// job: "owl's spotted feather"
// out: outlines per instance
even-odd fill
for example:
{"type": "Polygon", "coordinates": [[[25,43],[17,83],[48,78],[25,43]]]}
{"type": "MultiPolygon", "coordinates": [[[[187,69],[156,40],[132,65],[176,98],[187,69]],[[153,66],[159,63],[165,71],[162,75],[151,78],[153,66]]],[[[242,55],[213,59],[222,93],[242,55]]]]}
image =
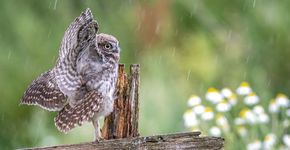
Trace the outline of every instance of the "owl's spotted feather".
{"type": "Polygon", "coordinates": [[[83,99],[84,102],[74,107],[69,106],[71,105],[66,105],[59,113],[54,119],[56,127],[61,131],[66,133],[67,132],[71,129],[75,127],[77,125],[82,125],[85,121],[89,121],[93,116],[95,112],[96,112],[100,109],[100,105],[102,101],[103,98],[102,97],[97,91],[91,91],[87,93],[86,94],[83,99]]]}
{"type": "Polygon", "coordinates": [[[23,97],[22,96],[21,104],[33,105],[37,105],[41,107],[50,111],[58,111],[62,109],[65,106],[66,102],[66,97],[59,89],[55,81],[55,80],[54,76],[51,71],[42,74],[35,80],[32,83],[28,88],[23,97]]]}
{"type": "Polygon", "coordinates": [[[91,11],[88,9],[72,22],[66,31],[62,40],[59,52],[59,57],[55,66],[49,71],[43,74],[34,81],[32,83],[25,92],[21,102],[22,104],[37,105],[49,110],[59,111],[59,112],[54,121],[57,128],[61,131],[66,133],[72,129],[77,125],[81,125],[86,121],[92,121],[96,130],[95,134],[97,141],[100,137],[98,122],[99,117],[108,115],[112,111],[114,102],[113,95],[115,90],[116,84],[120,50],[118,40],[113,36],[105,34],[98,34],[98,25],[96,21],[94,21],[91,11]]]}

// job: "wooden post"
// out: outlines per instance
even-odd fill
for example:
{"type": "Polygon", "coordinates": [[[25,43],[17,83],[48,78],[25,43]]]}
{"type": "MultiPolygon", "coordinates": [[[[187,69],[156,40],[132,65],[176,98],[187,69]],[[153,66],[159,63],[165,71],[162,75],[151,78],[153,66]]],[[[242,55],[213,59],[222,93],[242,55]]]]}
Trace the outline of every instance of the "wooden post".
{"type": "Polygon", "coordinates": [[[119,75],[117,83],[117,99],[115,100],[113,112],[105,118],[104,125],[102,129],[102,136],[106,139],[116,139],[121,138],[134,137],[139,136],[138,128],[139,100],[139,87],[140,79],[139,75],[140,71],[139,65],[135,64],[130,66],[130,73],[128,76],[125,72],[125,66],[122,64],[120,64],[118,73],[119,75]]]}

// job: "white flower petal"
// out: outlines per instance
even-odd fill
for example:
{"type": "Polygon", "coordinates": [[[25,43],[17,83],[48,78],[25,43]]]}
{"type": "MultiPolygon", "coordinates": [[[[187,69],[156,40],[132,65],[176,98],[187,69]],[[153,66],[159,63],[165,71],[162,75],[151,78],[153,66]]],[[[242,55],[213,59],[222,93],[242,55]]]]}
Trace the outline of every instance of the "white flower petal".
{"type": "Polygon", "coordinates": [[[206,108],[202,105],[198,105],[193,108],[193,112],[197,114],[198,115],[199,115],[203,113],[204,113],[205,109],[206,108]]]}
{"type": "Polygon", "coordinates": [[[215,126],[211,127],[209,131],[210,135],[215,136],[221,136],[221,132],[220,128],[216,127],[218,126],[215,126]]]}
{"type": "Polygon", "coordinates": [[[193,106],[199,105],[201,102],[201,98],[195,95],[193,95],[193,97],[192,95],[188,101],[188,106],[192,107],[193,106]]]}
{"type": "Polygon", "coordinates": [[[224,88],[221,90],[221,94],[224,96],[222,97],[229,98],[233,95],[232,91],[228,88],[224,88]]]}
{"type": "Polygon", "coordinates": [[[185,124],[186,127],[190,127],[198,125],[199,123],[197,119],[196,114],[191,110],[190,110],[186,112],[185,113],[183,116],[183,117],[185,124]]]}

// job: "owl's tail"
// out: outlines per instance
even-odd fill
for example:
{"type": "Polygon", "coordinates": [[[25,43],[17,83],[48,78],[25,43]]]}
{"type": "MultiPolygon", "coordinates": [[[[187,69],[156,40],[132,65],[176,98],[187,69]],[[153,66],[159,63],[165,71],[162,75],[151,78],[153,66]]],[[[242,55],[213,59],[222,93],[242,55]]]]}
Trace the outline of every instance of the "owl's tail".
{"type": "Polygon", "coordinates": [[[66,133],[78,125],[80,126],[81,125],[86,121],[87,121],[91,120],[95,112],[99,111],[100,102],[102,102],[102,97],[95,91],[91,91],[87,93],[82,100],[82,103],[79,104],[74,107],[70,106],[69,104],[64,107],[55,118],[55,120],[54,118],[55,124],[59,131],[66,133]]]}

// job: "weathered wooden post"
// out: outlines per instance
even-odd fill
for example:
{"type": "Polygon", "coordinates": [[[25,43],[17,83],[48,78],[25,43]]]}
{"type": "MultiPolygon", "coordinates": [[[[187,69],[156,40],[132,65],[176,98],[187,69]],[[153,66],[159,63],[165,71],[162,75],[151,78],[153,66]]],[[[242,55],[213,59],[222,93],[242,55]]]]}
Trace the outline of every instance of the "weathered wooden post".
{"type": "Polygon", "coordinates": [[[159,135],[144,137],[139,137],[138,126],[139,102],[140,66],[136,64],[130,66],[130,73],[128,74],[125,73],[125,66],[121,64],[119,67],[119,75],[117,83],[117,98],[114,105],[114,111],[110,115],[105,118],[104,125],[102,129],[102,135],[106,140],[99,142],[92,142],[79,144],[67,145],[55,146],[39,148],[28,148],[31,149],[60,150],[68,150],[72,149],[77,150],[90,150],[94,149],[103,150],[125,149],[152,150],[158,150],[163,149],[167,150],[194,149],[202,150],[203,149],[214,149],[218,150],[223,148],[224,143],[224,139],[220,137],[200,137],[201,132],[190,132],[170,134],[163,135],[159,135]]]}
{"type": "Polygon", "coordinates": [[[130,66],[130,71],[129,75],[126,74],[124,65],[120,63],[119,68],[119,75],[117,83],[117,93],[118,97],[115,101],[114,107],[114,111],[110,115],[105,118],[104,125],[102,129],[102,134],[105,139],[115,139],[122,138],[135,137],[139,136],[138,128],[139,100],[139,87],[140,79],[139,75],[140,71],[139,65],[135,64],[130,66]]]}

